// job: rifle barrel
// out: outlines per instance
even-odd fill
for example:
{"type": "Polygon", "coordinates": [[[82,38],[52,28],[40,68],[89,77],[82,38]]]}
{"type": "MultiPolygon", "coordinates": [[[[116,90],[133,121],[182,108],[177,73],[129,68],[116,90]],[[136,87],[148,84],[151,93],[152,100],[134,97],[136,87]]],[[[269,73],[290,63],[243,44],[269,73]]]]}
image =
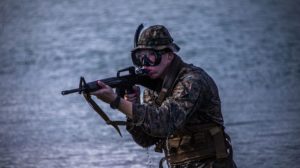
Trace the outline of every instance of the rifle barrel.
{"type": "Polygon", "coordinates": [[[60,93],[63,95],[65,95],[77,92],[81,91],[80,87],[79,89],[78,87],[77,89],[65,90],[60,93]]]}

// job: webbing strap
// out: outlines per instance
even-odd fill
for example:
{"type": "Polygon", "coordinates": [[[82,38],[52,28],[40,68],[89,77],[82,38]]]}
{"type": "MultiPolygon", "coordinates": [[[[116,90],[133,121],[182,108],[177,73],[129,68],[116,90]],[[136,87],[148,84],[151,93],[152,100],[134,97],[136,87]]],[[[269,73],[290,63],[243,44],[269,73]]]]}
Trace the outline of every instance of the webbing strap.
{"type": "Polygon", "coordinates": [[[125,121],[110,121],[106,122],[108,125],[127,125],[127,122],[125,121]]]}
{"type": "Polygon", "coordinates": [[[163,82],[162,88],[157,99],[155,101],[156,104],[160,106],[164,100],[172,90],[175,84],[175,82],[177,78],[178,74],[183,66],[185,65],[181,59],[176,54],[173,61],[170,65],[169,69],[163,82]]]}
{"type": "Polygon", "coordinates": [[[159,105],[161,105],[166,96],[168,89],[164,88],[162,88],[160,92],[158,97],[157,98],[156,100],[155,98],[155,103],[159,105]]]}
{"type": "Polygon", "coordinates": [[[227,158],[228,156],[227,150],[226,149],[225,142],[224,133],[220,127],[214,127],[210,129],[210,132],[213,138],[214,143],[216,151],[216,158],[218,159],[227,158]]]}

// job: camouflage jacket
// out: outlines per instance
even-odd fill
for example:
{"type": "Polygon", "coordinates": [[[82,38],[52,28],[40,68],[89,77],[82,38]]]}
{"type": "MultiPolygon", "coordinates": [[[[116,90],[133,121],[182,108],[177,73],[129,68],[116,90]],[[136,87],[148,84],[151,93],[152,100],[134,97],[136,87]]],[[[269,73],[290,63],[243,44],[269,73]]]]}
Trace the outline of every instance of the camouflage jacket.
{"type": "Polygon", "coordinates": [[[155,100],[160,92],[147,89],[144,90],[143,100],[143,104],[139,104],[137,103],[133,104],[133,119],[131,121],[134,126],[128,126],[127,129],[131,134],[136,143],[143,147],[148,147],[156,143],[157,141],[165,139],[171,135],[183,129],[186,125],[190,124],[194,125],[198,124],[215,123],[219,125],[223,125],[223,118],[221,112],[221,104],[217,87],[214,81],[203,69],[192,65],[185,64],[180,70],[177,76],[173,90],[165,99],[160,106],[155,103],[155,100]]]}

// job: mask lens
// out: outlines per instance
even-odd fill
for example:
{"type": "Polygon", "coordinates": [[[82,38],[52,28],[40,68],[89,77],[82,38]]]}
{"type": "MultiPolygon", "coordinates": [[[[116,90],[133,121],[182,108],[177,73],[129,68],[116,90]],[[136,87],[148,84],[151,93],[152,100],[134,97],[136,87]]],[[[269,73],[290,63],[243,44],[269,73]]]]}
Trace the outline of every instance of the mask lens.
{"type": "Polygon", "coordinates": [[[142,51],[138,51],[133,54],[134,59],[134,63],[138,65],[139,66],[153,66],[158,65],[160,61],[158,63],[157,61],[159,56],[158,55],[155,51],[149,50],[140,50],[142,51]]]}

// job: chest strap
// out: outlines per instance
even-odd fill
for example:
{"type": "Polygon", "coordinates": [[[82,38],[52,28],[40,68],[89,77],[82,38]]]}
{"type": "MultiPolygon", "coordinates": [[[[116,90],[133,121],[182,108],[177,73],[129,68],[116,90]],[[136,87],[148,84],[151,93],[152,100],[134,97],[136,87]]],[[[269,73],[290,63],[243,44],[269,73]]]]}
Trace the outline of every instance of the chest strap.
{"type": "Polygon", "coordinates": [[[224,132],[222,128],[218,127],[214,127],[209,130],[212,137],[213,137],[213,141],[215,148],[216,154],[216,158],[219,159],[225,158],[229,156],[228,155],[225,143],[226,141],[224,136],[224,132]]]}
{"type": "Polygon", "coordinates": [[[212,158],[221,159],[228,157],[227,148],[225,143],[226,141],[224,135],[225,134],[222,127],[214,125],[212,126],[207,126],[207,125],[203,127],[193,128],[198,131],[191,134],[177,135],[171,137],[167,140],[166,147],[165,151],[166,159],[171,165],[182,164],[183,162],[196,160],[200,160],[212,158]]]}
{"type": "Polygon", "coordinates": [[[175,56],[171,64],[170,64],[162,85],[162,88],[157,98],[156,98],[155,102],[159,107],[165,99],[170,93],[173,89],[175,85],[176,80],[181,69],[185,65],[183,61],[176,55],[175,56]]]}

